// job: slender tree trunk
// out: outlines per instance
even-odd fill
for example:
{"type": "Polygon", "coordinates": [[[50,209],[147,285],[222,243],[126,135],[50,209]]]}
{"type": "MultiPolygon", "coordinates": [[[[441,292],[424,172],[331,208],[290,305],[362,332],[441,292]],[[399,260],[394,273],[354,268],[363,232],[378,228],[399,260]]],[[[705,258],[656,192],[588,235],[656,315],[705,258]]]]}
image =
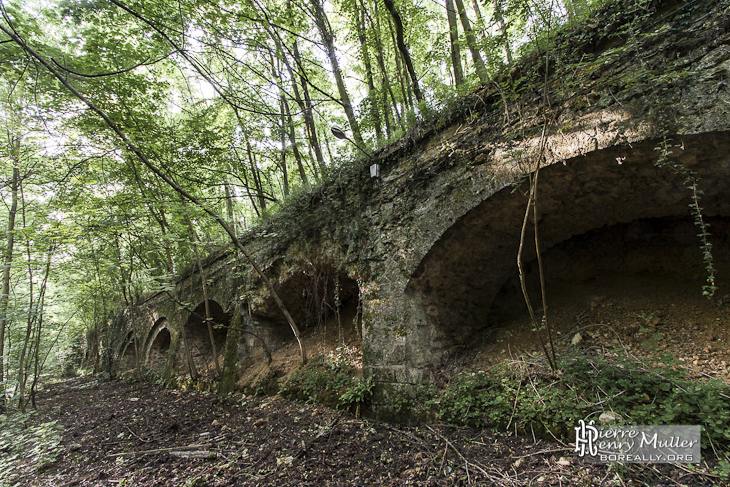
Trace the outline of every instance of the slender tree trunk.
{"type": "Polygon", "coordinates": [[[501,42],[503,46],[507,63],[508,64],[512,64],[512,55],[509,40],[507,26],[505,22],[501,4],[502,0],[494,0],[494,11],[495,19],[498,25],[501,35],[501,42]]]}
{"type": "MultiPolygon", "coordinates": [[[[177,321],[181,324],[180,332],[183,343],[185,356],[188,366],[191,379],[195,380],[199,377],[196,369],[187,337],[186,328],[186,323],[182,323],[182,319],[177,321]]],[[[175,268],[171,250],[169,244],[165,243],[165,254],[167,263],[168,273],[171,277],[175,275],[175,268]]],[[[160,211],[158,223],[164,236],[167,234],[167,229],[168,225],[164,211],[160,211]]],[[[179,303],[178,289],[176,285],[173,289],[173,299],[175,303],[179,303]]],[[[176,305],[176,314],[180,317],[179,305],[176,305]]],[[[174,368],[174,359],[170,367],[170,369],[174,368]]]]}
{"type": "Polygon", "coordinates": [[[196,261],[201,280],[202,292],[203,292],[205,313],[205,321],[207,328],[212,351],[216,374],[220,377],[221,371],[218,361],[218,354],[214,336],[212,320],[208,295],[207,290],[207,276],[205,270],[202,265],[198,249],[198,238],[189,215],[185,209],[185,202],[181,196],[181,201],[185,214],[185,218],[189,231],[189,237],[193,248],[196,261]]]}
{"type": "Polygon", "coordinates": [[[411,79],[414,93],[418,103],[424,99],[420,89],[419,84],[411,58],[409,51],[405,43],[403,24],[401,18],[394,5],[393,0],[384,0],[384,4],[390,13],[394,23],[396,31],[397,46],[402,56],[408,72],[411,79]]]}
{"type": "MultiPolygon", "coordinates": [[[[107,330],[107,338],[109,334],[106,326],[107,309],[106,294],[102,287],[102,277],[101,275],[99,259],[96,247],[92,244],[92,253],[96,275],[97,287],[101,296],[102,308],[101,318],[95,322],[97,330],[99,320],[102,324],[102,328],[107,330]]],[[[102,347],[101,338],[102,340],[101,332],[97,332],[97,341],[95,345],[97,354],[97,357],[95,361],[95,370],[101,370],[101,354],[102,347]]],[[[107,342],[107,355],[110,355],[110,349],[107,342]]],[[[111,377],[111,368],[109,367],[108,371],[111,377]]]]}
{"type": "MultiPolygon", "coordinates": [[[[315,157],[320,172],[322,176],[326,175],[327,170],[318,137],[316,127],[314,120],[312,103],[304,74],[300,73],[301,92],[303,99],[300,96],[297,82],[291,66],[287,64],[292,81],[296,98],[304,117],[307,135],[311,147],[314,152],[315,157]]],[[[293,52],[297,65],[302,66],[300,54],[299,53],[298,44],[295,39],[293,46],[293,52]]]]}
{"type": "Polygon", "coordinates": [[[224,185],[226,207],[229,223],[234,232],[236,231],[236,224],[234,212],[233,192],[231,188],[231,184],[227,182],[224,185]]]}
{"type": "Polygon", "coordinates": [[[13,169],[13,175],[11,183],[11,206],[8,214],[7,243],[4,255],[3,264],[3,268],[2,289],[0,297],[0,400],[0,410],[4,409],[5,403],[5,367],[7,362],[5,359],[5,332],[10,322],[8,318],[11,272],[11,267],[13,259],[13,254],[15,230],[15,219],[18,203],[18,188],[20,179],[18,163],[20,144],[20,138],[16,137],[10,140],[12,145],[11,151],[14,164],[13,169]]]}
{"type": "Polygon", "coordinates": [[[239,301],[234,308],[233,315],[230,321],[225,344],[223,374],[219,383],[218,394],[223,395],[233,392],[238,378],[237,370],[238,354],[238,349],[241,337],[241,331],[242,329],[241,306],[239,301]]]}
{"type": "MultiPolygon", "coordinates": [[[[18,405],[21,412],[25,413],[25,387],[26,383],[25,368],[26,368],[25,359],[29,345],[32,332],[33,320],[32,315],[33,313],[32,308],[29,309],[26,324],[26,333],[24,339],[18,364],[17,381],[18,379],[18,405]]],[[[30,302],[32,305],[32,292],[31,294],[30,302]]]]}
{"type": "Polygon", "coordinates": [[[38,304],[38,311],[36,321],[34,347],[32,350],[33,369],[33,378],[30,389],[31,406],[36,409],[36,404],[35,395],[37,382],[40,374],[40,348],[42,335],[45,304],[45,298],[47,289],[47,285],[50,274],[53,253],[56,245],[54,240],[49,248],[44,274],[40,289],[38,304]]]}
{"type": "Polygon", "coordinates": [[[482,40],[486,39],[487,37],[486,33],[484,29],[485,23],[477,0],[472,0],[472,5],[474,9],[475,13],[477,17],[478,25],[480,26],[479,31],[480,31],[482,40]]]}
{"type": "Polygon", "coordinates": [[[400,53],[397,48],[397,41],[395,37],[395,33],[393,30],[392,23],[389,23],[389,30],[391,37],[391,41],[396,48],[393,50],[396,74],[400,85],[403,102],[408,108],[413,109],[414,105],[411,93],[407,86],[406,76],[403,72],[400,53]]]}
{"type": "Polygon", "coordinates": [[[182,323],[181,319],[181,328],[180,330],[182,338],[186,351],[185,350],[186,357],[188,364],[189,373],[192,380],[196,380],[199,378],[199,374],[195,365],[190,344],[187,334],[187,323],[182,323]]]}
{"type": "Polygon", "coordinates": [[[337,57],[334,45],[334,37],[332,33],[331,27],[327,19],[321,0],[311,0],[310,2],[313,8],[315,23],[319,31],[329,59],[331,63],[342,105],[351,128],[355,143],[364,147],[364,142],[362,138],[358,122],[355,116],[350,99],[349,95],[346,88],[337,57]]]}
{"type": "Polygon", "coordinates": [[[115,248],[117,252],[117,266],[119,270],[120,281],[120,285],[125,303],[125,306],[128,307],[131,305],[131,298],[128,293],[129,290],[122,260],[121,247],[119,243],[119,235],[115,234],[114,235],[115,248]]]}
{"type": "Polygon", "coordinates": [[[289,181],[286,157],[287,122],[285,110],[285,97],[281,81],[275,63],[273,55],[271,55],[270,58],[271,71],[272,75],[277,82],[277,85],[279,89],[279,130],[281,149],[280,155],[281,159],[280,164],[282,171],[282,178],[283,192],[284,196],[288,196],[289,192],[289,181]]]}
{"type": "Polygon", "coordinates": [[[309,187],[310,183],[305,170],[301,154],[299,150],[292,116],[291,115],[288,103],[285,98],[282,98],[285,111],[286,119],[288,123],[288,136],[300,176],[302,182],[305,187],[309,187]]]}
{"type": "Polygon", "coordinates": [[[383,100],[383,112],[385,116],[387,138],[393,136],[394,130],[390,123],[391,109],[393,110],[395,119],[394,123],[402,124],[402,121],[397,106],[396,98],[394,96],[386,67],[384,59],[384,50],[380,38],[380,19],[376,14],[375,23],[366,9],[365,12],[370,20],[371,28],[375,33],[374,37],[376,45],[375,55],[381,75],[381,88],[383,100]],[[388,95],[389,95],[393,106],[388,104],[388,95]]]}
{"type": "MultiPolygon", "coordinates": [[[[257,216],[261,215],[257,202],[252,191],[252,187],[249,178],[248,173],[250,169],[246,167],[246,164],[241,157],[235,144],[231,144],[231,148],[236,158],[238,165],[237,172],[242,176],[246,186],[246,192],[253,208],[257,216]]],[[[251,176],[254,181],[254,190],[258,192],[257,188],[255,174],[251,176]]]]}
{"type": "Polygon", "coordinates": [[[311,186],[304,168],[301,154],[298,147],[294,125],[283,85],[281,60],[284,56],[282,47],[278,37],[274,37],[277,53],[276,59],[272,56],[270,61],[271,63],[272,75],[278,85],[280,94],[281,119],[282,141],[282,165],[285,165],[285,141],[288,137],[300,177],[301,181],[305,187],[311,186]]]}
{"type": "Polygon", "coordinates": [[[376,36],[376,42],[378,46],[378,50],[376,52],[376,57],[381,74],[383,98],[383,105],[385,116],[387,136],[391,137],[394,131],[390,124],[389,112],[393,111],[395,119],[394,123],[402,124],[401,114],[398,111],[397,102],[393,92],[383,55],[383,51],[379,36],[376,36]],[[391,104],[388,103],[388,95],[390,96],[391,104]]]}
{"type": "Polygon", "coordinates": [[[252,149],[249,141],[247,140],[246,144],[247,146],[247,154],[249,162],[249,165],[251,169],[257,196],[261,213],[257,212],[260,216],[266,208],[266,200],[264,196],[263,188],[263,184],[261,180],[259,172],[254,158],[252,149]]]}
{"type": "Polygon", "coordinates": [[[379,144],[383,139],[382,128],[376,90],[375,89],[374,80],[368,45],[366,35],[365,6],[363,0],[353,3],[356,15],[355,23],[366,75],[366,79],[368,87],[368,99],[373,120],[373,124],[376,132],[376,138],[379,144]]]}
{"type": "Polygon", "coordinates": [[[458,42],[458,26],[456,12],[453,0],[446,0],[446,7],[450,36],[451,57],[453,69],[455,86],[459,86],[463,84],[464,80],[461,58],[460,48],[458,42]]]}
{"type": "Polygon", "coordinates": [[[119,268],[120,282],[125,303],[126,308],[131,309],[132,337],[132,342],[135,360],[135,372],[138,379],[141,378],[141,365],[140,361],[138,329],[135,317],[135,300],[132,291],[132,278],[134,266],[134,254],[130,249],[129,256],[130,260],[129,265],[129,275],[125,274],[122,258],[122,250],[119,241],[121,234],[115,234],[115,242],[117,253],[117,264],[119,268]]]}
{"type": "Polygon", "coordinates": [[[290,191],[288,171],[286,157],[286,118],[284,108],[284,99],[283,94],[279,96],[280,122],[279,131],[281,148],[280,155],[280,165],[282,172],[282,184],[284,196],[288,196],[290,191]]]}
{"type": "MultiPolygon", "coordinates": [[[[37,311],[37,306],[34,300],[34,288],[32,259],[30,239],[26,237],[26,248],[28,275],[28,304],[26,322],[26,332],[24,338],[18,363],[17,376],[18,405],[21,412],[25,413],[25,399],[24,401],[26,379],[25,376],[25,359],[29,345],[32,332],[32,328],[34,320],[34,316],[37,311]]],[[[22,182],[18,189],[20,194],[23,231],[27,228],[24,194],[22,182]]]]}
{"type": "Polygon", "coordinates": [[[482,83],[486,83],[488,80],[488,76],[485,65],[477,45],[475,37],[462,0],[455,0],[455,2],[466,38],[468,47],[469,47],[478,77],[482,83]]]}

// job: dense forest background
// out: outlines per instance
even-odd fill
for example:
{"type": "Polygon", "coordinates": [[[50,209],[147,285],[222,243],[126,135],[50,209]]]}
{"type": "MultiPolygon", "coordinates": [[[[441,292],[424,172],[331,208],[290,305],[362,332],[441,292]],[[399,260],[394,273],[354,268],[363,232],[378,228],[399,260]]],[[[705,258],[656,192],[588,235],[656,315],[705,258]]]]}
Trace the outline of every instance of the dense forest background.
{"type": "MultiPolygon", "coordinates": [[[[266,219],[291,198],[337,176],[340,170],[404,135],[415,126],[432,120],[461,96],[488,82],[528,52],[547,48],[556,29],[576,28],[605,2],[598,0],[361,0],[256,0],[234,1],[198,0],[0,0],[0,177],[2,246],[2,288],[0,299],[0,385],[2,402],[13,396],[23,408],[42,371],[62,369],[86,354],[98,363],[104,332],[112,315],[150,292],[172,288],[175,276],[236,235],[266,219]]],[[[632,2],[631,7],[640,16],[647,1],[632,2]]]]}

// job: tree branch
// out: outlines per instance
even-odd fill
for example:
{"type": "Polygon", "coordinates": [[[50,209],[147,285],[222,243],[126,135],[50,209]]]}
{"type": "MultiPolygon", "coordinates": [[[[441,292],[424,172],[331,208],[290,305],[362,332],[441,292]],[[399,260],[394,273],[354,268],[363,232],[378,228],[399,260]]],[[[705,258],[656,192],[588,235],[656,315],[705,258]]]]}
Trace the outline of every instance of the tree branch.
{"type": "Polygon", "coordinates": [[[171,51],[171,52],[154,61],[150,62],[146,61],[125,69],[114,72],[95,74],[84,74],[61,65],[57,60],[51,57],[51,61],[60,69],[76,76],[87,78],[94,78],[118,75],[129,72],[141,66],[149,66],[157,63],[171,56],[176,51],[171,51]]]}

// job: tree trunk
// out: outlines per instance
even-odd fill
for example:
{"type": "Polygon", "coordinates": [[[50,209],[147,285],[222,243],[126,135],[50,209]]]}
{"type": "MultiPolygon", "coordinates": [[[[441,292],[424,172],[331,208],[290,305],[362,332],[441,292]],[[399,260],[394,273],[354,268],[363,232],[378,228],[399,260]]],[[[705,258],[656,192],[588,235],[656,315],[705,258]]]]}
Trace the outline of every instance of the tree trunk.
{"type": "Polygon", "coordinates": [[[241,332],[242,328],[241,321],[241,307],[239,302],[234,308],[234,312],[229,325],[225,345],[223,374],[219,384],[218,394],[224,395],[234,391],[238,377],[237,373],[238,349],[241,337],[241,332]]]}
{"type": "MultiPolygon", "coordinates": [[[[381,74],[383,98],[383,111],[385,115],[386,131],[388,138],[392,136],[395,130],[391,127],[389,114],[390,110],[387,98],[389,94],[392,104],[392,109],[395,115],[395,123],[401,124],[402,120],[397,108],[396,100],[394,96],[383,56],[384,51],[380,40],[380,36],[376,34],[375,38],[377,49],[375,54],[381,74]]],[[[376,19],[377,23],[375,27],[376,32],[379,32],[380,28],[378,16],[376,19]]]]}
{"type": "Polygon", "coordinates": [[[187,334],[187,323],[182,323],[181,328],[181,332],[183,343],[185,347],[186,351],[186,357],[188,364],[189,373],[192,380],[197,380],[199,376],[197,369],[195,365],[189,340],[187,334]]]}
{"type": "Polygon", "coordinates": [[[369,107],[372,117],[378,143],[382,143],[383,137],[382,128],[378,103],[369,51],[367,44],[365,15],[366,16],[365,6],[363,0],[353,3],[356,15],[355,23],[359,42],[366,74],[366,79],[368,87],[368,97],[369,107]]]}
{"type": "MultiPolygon", "coordinates": [[[[102,279],[98,254],[96,248],[92,243],[92,254],[95,268],[97,285],[100,292],[102,304],[102,311],[100,320],[94,322],[97,323],[102,322],[102,329],[97,333],[95,346],[97,354],[95,361],[95,366],[94,370],[97,371],[102,369],[101,359],[102,357],[102,345],[101,341],[102,339],[101,332],[105,327],[106,324],[107,310],[106,294],[101,287],[102,279]]],[[[107,355],[109,355],[109,345],[107,342],[107,355]]],[[[111,377],[111,367],[107,369],[111,377]]],[[[109,335],[107,329],[107,337],[109,335]]]]}
{"type": "Polygon", "coordinates": [[[462,25],[467,40],[467,44],[471,53],[477,75],[482,83],[486,83],[488,80],[488,76],[485,65],[477,45],[476,40],[464,7],[463,0],[455,0],[456,5],[462,25]]]}
{"type": "MultiPolygon", "coordinates": [[[[237,166],[232,170],[240,179],[241,176],[246,188],[246,192],[250,202],[257,216],[261,215],[260,211],[252,190],[252,186],[248,176],[249,168],[246,167],[246,164],[241,157],[235,143],[231,143],[230,147],[237,161],[237,166]]],[[[256,184],[254,181],[254,191],[256,184]]]]}
{"type": "MultiPolygon", "coordinates": [[[[276,59],[272,55],[270,60],[271,64],[272,75],[276,82],[279,89],[280,97],[282,141],[282,165],[285,165],[285,139],[288,138],[300,176],[301,181],[305,187],[309,187],[310,185],[303,163],[301,154],[298,147],[294,125],[283,84],[281,61],[284,57],[283,49],[277,36],[273,36],[276,47],[276,59]]],[[[291,82],[295,83],[294,78],[291,82]]]]}
{"type": "Polygon", "coordinates": [[[234,232],[236,231],[236,223],[235,219],[234,210],[233,193],[231,189],[231,185],[227,180],[224,184],[225,199],[226,205],[227,215],[230,223],[229,223],[234,232]]]}
{"type": "Polygon", "coordinates": [[[507,27],[505,22],[501,4],[501,0],[494,0],[494,5],[495,19],[497,22],[501,35],[501,40],[505,52],[505,56],[508,64],[512,64],[512,56],[510,47],[507,27]]]}
{"type": "MultiPolygon", "coordinates": [[[[18,363],[17,376],[18,405],[21,412],[25,414],[25,403],[24,399],[26,379],[25,378],[25,359],[31,338],[35,312],[34,308],[37,308],[34,298],[33,271],[30,239],[26,237],[26,248],[28,275],[28,304],[26,320],[26,332],[24,338],[18,363]]],[[[18,189],[20,194],[23,230],[27,229],[24,194],[22,182],[18,189]]]]}
{"type": "Polygon", "coordinates": [[[33,378],[30,389],[31,406],[36,409],[36,386],[41,371],[40,358],[40,347],[43,327],[42,329],[44,314],[45,298],[52,260],[52,256],[55,249],[55,243],[54,241],[48,251],[48,255],[42,284],[40,289],[39,304],[37,318],[37,322],[35,334],[35,343],[34,352],[32,355],[34,366],[33,378]]]}
{"type": "Polygon", "coordinates": [[[302,182],[305,187],[309,187],[310,185],[303,163],[301,154],[298,148],[298,144],[296,138],[296,134],[293,121],[288,104],[285,98],[282,98],[286,117],[288,124],[288,136],[300,176],[302,182]]]}
{"type": "MultiPolygon", "coordinates": [[[[397,78],[401,89],[403,104],[413,110],[414,106],[410,90],[407,87],[408,82],[404,79],[406,76],[403,72],[400,53],[397,48],[393,50],[394,57],[395,69],[397,78]]],[[[392,44],[397,47],[397,41],[395,37],[395,33],[393,30],[392,23],[388,22],[392,44]]]]}
{"type": "Polygon", "coordinates": [[[0,296],[0,389],[0,410],[5,408],[5,368],[6,362],[4,354],[5,333],[6,329],[9,324],[8,314],[11,273],[11,268],[13,257],[15,219],[18,203],[18,188],[20,179],[18,161],[20,146],[20,137],[15,137],[11,139],[11,153],[14,164],[13,169],[13,175],[11,183],[11,206],[8,214],[7,243],[4,256],[3,263],[2,294],[0,296]]]}
{"type": "Polygon", "coordinates": [[[261,210],[261,215],[266,208],[266,200],[264,196],[263,188],[263,184],[261,180],[260,175],[253,156],[253,152],[249,141],[247,139],[246,143],[247,147],[247,153],[249,161],[249,165],[251,169],[255,187],[256,191],[256,195],[259,203],[259,207],[261,210]]]}
{"type": "Polygon", "coordinates": [[[450,37],[451,57],[453,69],[455,86],[459,86],[462,85],[464,81],[463,72],[461,61],[461,57],[460,48],[458,44],[458,28],[456,12],[453,0],[446,0],[446,6],[450,37]]]}
{"type": "Polygon", "coordinates": [[[474,9],[475,13],[477,17],[478,24],[480,28],[482,40],[487,38],[486,32],[484,30],[484,25],[485,25],[481,11],[480,6],[479,8],[478,0],[472,0],[472,5],[474,9]]]}
{"type": "Polygon", "coordinates": [[[180,198],[185,212],[185,219],[190,233],[189,234],[190,241],[193,247],[196,263],[200,276],[202,289],[204,300],[205,316],[204,320],[207,326],[212,352],[215,369],[217,376],[221,377],[221,370],[218,361],[218,355],[214,335],[208,295],[207,290],[207,277],[201,261],[198,249],[198,238],[189,215],[185,210],[185,204],[184,199],[180,198]]]}
{"type": "Polygon", "coordinates": [[[390,13],[394,23],[396,31],[396,38],[397,44],[411,79],[414,93],[418,103],[424,99],[420,89],[418,81],[408,48],[405,43],[404,36],[404,30],[401,18],[394,5],[393,0],[384,0],[385,5],[390,13]]]}
{"type": "Polygon", "coordinates": [[[361,135],[359,125],[354,113],[348,92],[347,91],[336,54],[334,43],[334,37],[322,5],[321,0],[311,0],[311,4],[313,9],[315,23],[319,31],[329,59],[331,63],[342,105],[351,128],[355,143],[360,146],[364,146],[364,142],[361,135]]]}
{"type": "MultiPolygon", "coordinates": [[[[304,117],[307,135],[311,147],[314,152],[318,167],[323,178],[326,174],[327,170],[317,133],[313,115],[313,109],[311,99],[304,74],[300,72],[300,80],[303,98],[300,98],[298,86],[295,76],[289,64],[287,64],[293,84],[295,96],[299,105],[304,117]]],[[[302,66],[300,54],[299,53],[298,44],[295,39],[293,46],[293,52],[297,65],[302,66]]]]}
{"type": "Polygon", "coordinates": [[[288,171],[286,159],[286,122],[284,110],[284,99],[283,94],[279,96],[280,120],[279,131],[281,148],[280,155],[280,165],[282,172],[282,187],[284,196],[288,196],[290,191],[288,171]]]}

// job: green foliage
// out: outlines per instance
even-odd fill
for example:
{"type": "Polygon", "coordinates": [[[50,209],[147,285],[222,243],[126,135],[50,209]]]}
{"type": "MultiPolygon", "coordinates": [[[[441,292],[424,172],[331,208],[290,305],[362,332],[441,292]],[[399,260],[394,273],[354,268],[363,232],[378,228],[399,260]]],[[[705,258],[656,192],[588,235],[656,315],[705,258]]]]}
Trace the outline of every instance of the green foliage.
{"type": "Polygon", "coordinates": [[[501,378],[493,378],[485,372],[480,371],[473,373],[462,373],[458,374],[438,399],[432,403],[438,407],[440,419],[453,423],[469,425],[478,427],[489,426],[506,425],[511,411],[512,393],[516,395],[518,391],[512,391],[508,385],[509,379],[505,377],[501,378]]]}
{"type": "Polygon", "coordinates": [[[33,469],[40,471],[51,466],[62,452],[61,439],[61,426],[54,422],[43,423],[33,426],[27,426],[30,416],[18,413],[0,415],[0,479],[5,479],[12,484],[14,473],[18,473],[20,467],[33,469]]]}
{"type": "Polygon", "coordinates": [[[369,401],[373,393],[374,382],[371,376],[366,379],[359,377],[352,386],[348,387],[339,399],[340,405],[348,409],[356,408],[356,416],[359,416],[360,408],[369,401]]]}
{"type": "Polygon", "coordinates": [[[256,383],[251,390],[245,392],[258,396],[263,396],[274,395],[278,392],[280,387],[278,379],[280,377],[279,373],[275,371],[271,371],[263,378],[256,383]]]}
{"type": "Polygon", "coordinates": [[[712,244],[709,240],[710,236],[709,225],[704,219],[700,202],[703,192],[699,186],[699,182],[694,171],[689,169],[680,163],[672,159],[673,150],[683,150],[683,144],[672,144],[665,136],[662,141],[655,148],[659,155],[655,163],[657,167],[665,168],[683,177],[686,185],[691,194],[690,212],[698,229],[699,245],[702,255],[706,273],[706,283],[703,287],[703,295],[712,298],[717,290],[716,279],[716,272],[712,250],[712,244]]]}
{"type": "MultiPolygon", "coordinates": [[[[706,440],[725,447],[730,446],[730,389],[720,381],[694,382],[670,359],[658,366],[650,366],[628,359],[611,361],[605,358],[574,355],[563,358],[559,378],[543,370],[530,371],[525,363],[507,365],[484,372],[458,374],[432,404],[441,419],[458,424],[513,429],[557,436],[567,439],[578,420],[597,416],[604,412],[612,412],[619,423],[649,425],[672,424],[701,424],[706,440]]],[[[704,441],[706,447],[711,443],[704,441]]]]}
{"type": "Polygon", "coordinates": [[[726,481],[730,480],[730,460],[726,455],[723,459],[718,462],[717,466],[713,469],[712,474],[717,476],[718,478],[726,481]]]}
{"type": "Polygon", "coordinates": [[[291,375],[280,385],[279,393],[283,398],[310,403],[316,403],[336,408],[349,409],[355,408],[358,412],[363,405],[367,403],[372,394],[374,384],[371,378],[365,379],[356,377],[356,369],[350,365],[340,361],[334,363],[326,361],[320,356],[313,359],[301,369],[291,375]]]}

